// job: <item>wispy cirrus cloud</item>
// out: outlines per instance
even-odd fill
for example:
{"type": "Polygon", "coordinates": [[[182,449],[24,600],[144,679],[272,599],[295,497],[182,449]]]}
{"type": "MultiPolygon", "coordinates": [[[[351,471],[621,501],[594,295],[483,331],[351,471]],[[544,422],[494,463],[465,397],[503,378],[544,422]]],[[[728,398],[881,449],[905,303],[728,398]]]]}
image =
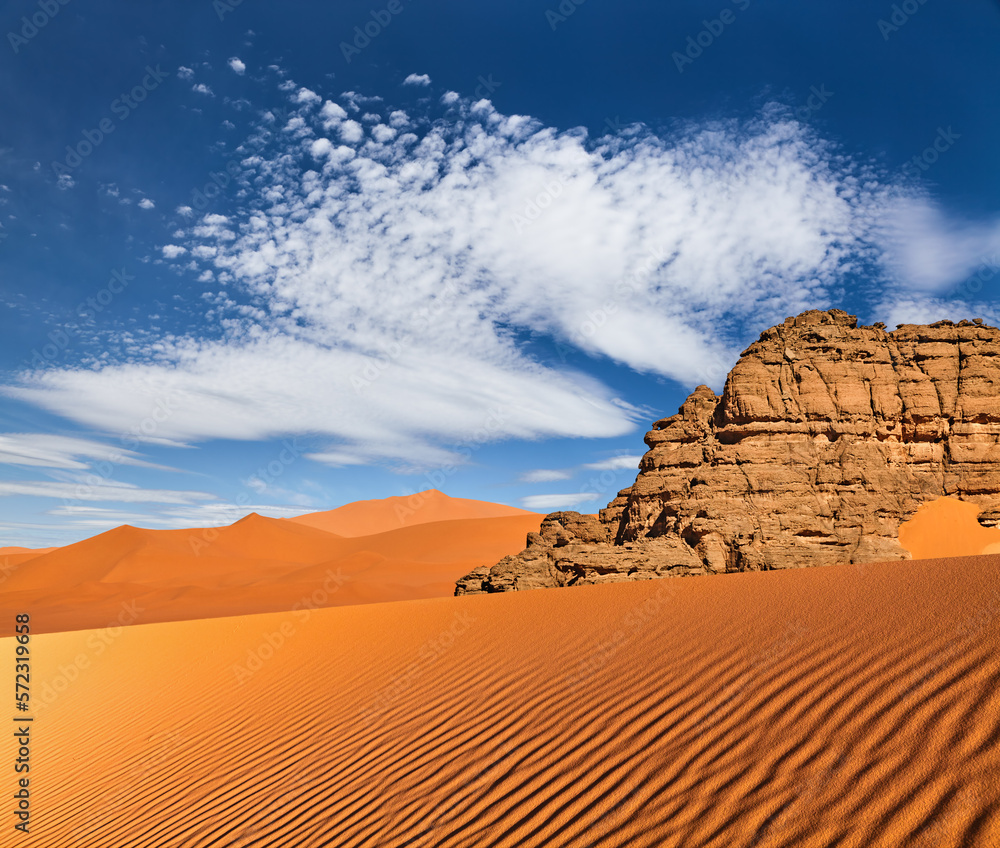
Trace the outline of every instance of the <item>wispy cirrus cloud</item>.
{"type": "Polygon", "coordinates": [[[535,469],[521,474],[518,478],[518,482],[529,483],[535,483],[552,482],[570,479],[573,476],[571,471],[563,469],[535,469]]]}
{"type": "Polygon", "coordinates": [[[141,460],[136,452],[85,438],[39,433],[0,433],[0,465],[29,466],[71,470],[85,470],[95,461],[111,461],[117,464],[164,470],[170,469],[141,460]]]}
{"type": "Polygon", "coordinates": [[[266,505],[240,505],[221,503],[190,505],[163,508],[156,513],[141,513],[112,508],[81,505],[64,505],[47,510],[45,514],[68,519],[67,525],[106,526],[117,526],[125,523],[141,526],[172,528],[228,526],[253,512],[269,517],[279,518],[294,517],[307,513],[307,509],[266,505]]]}
{"type": "Polygon", "coordinates": [[[614,470],[637,469],[642,457],[639,455],[621,455],[591,463],[584,464],[582,468],[594,470],[614,470]]]}
{"type": "Polygon", "coordinates": [[[894,203],[884,225],[885,260],[895,279],[912,294],[941,295],[961,283],[983,265],[997,266],[997,256],[1000,251],[1000,221],[963,221],[952,218],[925,192],[905,195],[894,203]]]}
{"type": "Polygon", "coordinates": [[[572,509],[583,504],[599,501],[601,495],[594,493],[563,493],[561,494],[545,494],[528,496],[521,499],[521,505],[526,509],[545,512],[562,509],[572,509]]]}
{"type": "Polygon", "coordinates": [[[97,478],[91,481],[0,481],[0,497],[14,496],[52,498],[73,501],[176,504],[193,504],[203,501],[215,501],[217,496],[204,492],[151,489],[111,480],[97,478]]]}

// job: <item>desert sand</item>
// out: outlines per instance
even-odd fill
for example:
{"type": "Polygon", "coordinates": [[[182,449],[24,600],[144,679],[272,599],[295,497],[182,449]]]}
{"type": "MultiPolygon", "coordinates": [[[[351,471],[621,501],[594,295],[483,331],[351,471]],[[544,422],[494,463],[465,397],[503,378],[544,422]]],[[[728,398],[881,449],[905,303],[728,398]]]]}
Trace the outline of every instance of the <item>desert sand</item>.
{"type": "Polygon", "coordinates": [[[39,555],[54,550],[52,547],[35,549],[16,546],[10,546],[6,547],[0,547],[0,556],[29,554],[32,555],[39,555]]]}
{"type": "MultiPolygon", "coordinates": [[[[541,515],[514,510],[514,515],[430,521],[350,539],[300,523],[251,514],[228,527],[153,531],[125,525],[75,544],[42,553],[9,554],[1,559],[0,599],[4,609],[30,610],[36,632],[53,632],[125,624],[160,622],[336,605],[451,596],[457,577],[480,565],[491,564],[523,547],[526,533],[538,530],[541,515]]],[[[361,509],[351,511],[360,526],[373,527],[384,521],[384,511],[376,501],[370,520],[361,509]]],[[[0,635],[14,632],[10,615],[0,620],[0,635]]],[[[447,516],[447,498],[431,514],[447,516]]],[[[464,501],[454,510],[459,516],[469,512],[464,501]]]]}
{"type": "MultiPolygon", "coordinates": [[[[977,557],[713,576],[366,605],[41,635],[33,641],[35,705],[32,836],[17,844],[49,848],[153,848],[157,846],[623,846],[996,846],[1000,833],[1000,556],[977,557]]],[[[12,656],[12,639],[3,639],[0,653],[12,656]]]]}
{"type": "Polygon", "coordinates": [[[900,526],[899,537],[900,543],[916,559],[1000,553],[1000,529],[980,525],[977,520],[981,507],[973,503],[962,501],[956,498],[947,497],[938,499],[922,506],[914,516],[900,526]]]}
{"type": "Polygon", "coordinates": [[[293,522],[350,537],[375,534],[423,523],[462,519],[536,515],[530,511],[491,502],[451,497],[434,488],[407,496],[398,496],[381,499],[352,502],[333,510],[308,514],[287,520],[293,522]]]}

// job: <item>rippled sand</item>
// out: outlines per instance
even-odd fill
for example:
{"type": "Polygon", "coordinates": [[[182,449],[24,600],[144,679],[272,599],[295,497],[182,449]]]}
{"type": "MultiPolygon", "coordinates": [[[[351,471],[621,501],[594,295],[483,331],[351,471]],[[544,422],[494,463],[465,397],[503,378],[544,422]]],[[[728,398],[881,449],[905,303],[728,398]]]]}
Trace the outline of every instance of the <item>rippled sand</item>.
{"type": "Polygon", "coordinates": [[[36,705],[33,836],[17,844],[54,848],[192,846],[679,846],[996,846],[1000,832],[1000,556],[742,574],[368,605],[43,635],[34,640],[36,705]]]}

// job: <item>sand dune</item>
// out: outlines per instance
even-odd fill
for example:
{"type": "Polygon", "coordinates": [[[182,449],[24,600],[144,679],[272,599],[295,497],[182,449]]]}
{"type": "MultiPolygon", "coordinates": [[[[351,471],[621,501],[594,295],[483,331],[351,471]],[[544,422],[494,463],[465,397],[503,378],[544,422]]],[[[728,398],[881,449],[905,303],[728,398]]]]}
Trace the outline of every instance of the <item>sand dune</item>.
{"type": "MultiPolygon", "coordinates": [[[[313,513],[286,520],[350,537],[375,534],[424,523],[461,519],[535,515],[529,511],[496,503],[451,497],[432,488],[412,495],[354,502],[330,511],[313,513]]],[[[538,521],[544,516],[538,515],[538,521]]]]}
{"type": "Polygon", "coordinates": [[[548,846],[719,846],[996,846],[1000,835],[1000,556],[728,575],[361,606],[47,635],[36,638],[37,769],[32,772],[33,835],[17,844],[50,848],[197,846],[548,846]]]}
{"type": "MultiPolygon", "coordinates": [[[[418,496],[362,502],[293,520],[271,519],[252,514],[228,527],[153,531],[125,525],[62,549],[0,548],[0,598],[6,607],[32,611],[38,632],[91,628],[121,621],[125,608],[142,611],[134,620],[148,623],[288,610],[293,608],[379,602],[450,596],[456,579],[480,565],[491,564],[523,547],[525,533],[536,529],[543,516],[496,504],[452,498],[432,489],[418,496]],[[395,529],[361,536],[355,532],[389,525],[395,529]],[[438,515],[452,516],[447,520],[429,520],[438,515]],[[333,533],[333,526],[349,531],[344,534],[333,533]]],[[[983,528],[975,520],[979,507],[948,498],[924,506],[900,531],[901,542],[918,558],[1000,551],[1000,530],[983,528]]],[[[0,619],[0,634],[11,634],[12,622],[0,619]]]]}
{"type": "Polygon", "coordinates": [[[976,504],[949,497],[938,499],[922,506],[912,518],[900,526],[899,537],[900,544],[910,552],[914,558],[933,558],[1000,553],[1000,529],[984,527],[978,523],[977,518],[981,508],[976,504]]]}
{"type": "MultiPolygon", "coordinates": [[[[111,623],[172,621],[323,606],[451,596],[457,579],[479,565],[491,564],[523,547],[527,532],[537,530],[541,516],[530,513],[505,517],[463,519],[425,523],[368,536],[347,538],[308,526],[252,514],[228,527],[175,530],[145,530],[127,525],[40,556],[9,554],[0,587],[0,598],[5,608],[30,611],[38,633],[106,626],[111,623]]],[[[10,616],[0,619],[0,634],[13,633],[10,616]]]]}
{"type": "MultiPolygon", "coordinates": [[[[23,564],[37,558],[43,554],[32,552],[26,552],[24,553],[10,553],[0,555],[0,569],[4,575],[5,579],[14,573],[15,570],[23,564]]],[[[55,547],[47,550],[50,551],[58,550],[55,547]]]]}
{"type": "Polygon", "coordinates": [[[8,555],[23,555],[27,554],[34,555],[38,555],[49,552],[56,549],[51,547],[47,548],[34,549],[30,548],[15,546],[9,546],[7,547],[0,547],[0,557],[8,555]]]}

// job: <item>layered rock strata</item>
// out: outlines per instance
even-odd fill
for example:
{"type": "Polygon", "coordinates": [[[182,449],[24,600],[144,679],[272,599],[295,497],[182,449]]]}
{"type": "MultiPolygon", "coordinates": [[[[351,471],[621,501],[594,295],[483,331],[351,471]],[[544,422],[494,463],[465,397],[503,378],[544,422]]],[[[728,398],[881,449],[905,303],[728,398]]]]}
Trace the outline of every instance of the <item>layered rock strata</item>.
{"type": "Polygon", "coordinates": [[[806,312],[764,332],[742,355],[728,376],[721,397],[704,385],[695,389],[674,416],[654,422],[634,485],[622,491],[597,517],[562,511],[545,517],[540,532],[529,534],[525,551],[458,580],[456,594],[606,582],[668,576],[868,562],[909,557],[898,541],[898,527],[923,503],[948,494],[980,505],[980,522],[988,526],[1000,524],[1000,330],[975,321],[940,321],[930,325],[902,325],[888,333],[882,324],[858,327],[856,317],[836,309],[806,312]]]}

